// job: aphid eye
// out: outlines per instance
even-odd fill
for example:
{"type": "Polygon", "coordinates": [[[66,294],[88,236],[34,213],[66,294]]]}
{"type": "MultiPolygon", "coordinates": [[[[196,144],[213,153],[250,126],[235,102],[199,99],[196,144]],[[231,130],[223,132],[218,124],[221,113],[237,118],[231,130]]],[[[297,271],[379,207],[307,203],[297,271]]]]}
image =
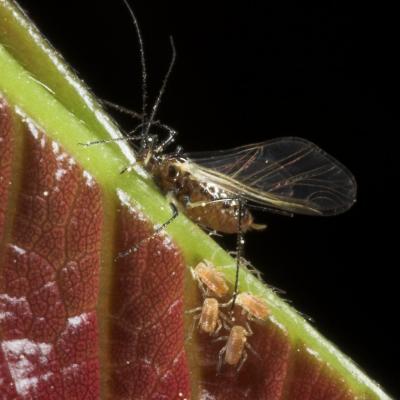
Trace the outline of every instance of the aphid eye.
{"type": "Polygon", "coordinates": [[[178,175],[178,171],[176,167],[172,165],[170,167],[169,165],[168,172],[168,177],[171,178],[176,178],[178,175]]]}

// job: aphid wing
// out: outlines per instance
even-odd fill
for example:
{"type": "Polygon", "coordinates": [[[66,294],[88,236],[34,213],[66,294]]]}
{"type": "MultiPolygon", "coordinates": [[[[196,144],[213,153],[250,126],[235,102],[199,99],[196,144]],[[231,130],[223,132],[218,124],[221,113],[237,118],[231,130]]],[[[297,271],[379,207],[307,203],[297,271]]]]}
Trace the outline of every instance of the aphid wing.
{"type": "Polygon", "coordinates": [[[225,151],[189,154],[190,160],[194,162],[191,172],[200,179],[222,186],[227,191],[241,196],[251,202],[302,214],[327,215],[334,215],[345,211],[354,203],[356,195],[356,183],[354,177],[346,167],[312,143],[304,139],[293,137],[284,137],[260,143],[241,147],[225,151]]]}

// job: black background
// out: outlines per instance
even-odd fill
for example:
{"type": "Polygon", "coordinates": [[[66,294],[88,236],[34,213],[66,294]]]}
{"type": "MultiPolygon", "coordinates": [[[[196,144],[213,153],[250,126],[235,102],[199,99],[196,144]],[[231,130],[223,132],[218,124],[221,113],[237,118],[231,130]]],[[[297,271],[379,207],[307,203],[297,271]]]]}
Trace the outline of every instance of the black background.
{"type": "MultiPolygon", "coordinates": [[[[221,149],[286,135],[302,136],[316,143],[344,163],[355,175],[359,185],[358,201],[351,211],[335,218],[285,217],[257,214],[258,222],[268,222],[268,231],[248,235],[246,252],[249,259],[264,272],[267,282],[286,291],[294,306],[315,320],[314,325],[395,397],[400,399],[399,364],[397,249],[399,168],[395,162],[399,129],[399,64],[397,60],[399,35],[395,9],[334,2],[327,5],[301,5],[294,2],[240,2],[238,6],[228,2],[159,2],[147,0],[132,2],[141,26],[145,44],[152,98],[156,95],[170,59],[169,34],[174,35],[178,56],[158,117],[179,131],[179,143],[188,151],[221,149]]],[[[24,0],[20,2],[46,35],[98,95],[137,110],[141,108],[140,73],[136,36],[127,12],[121,1],[93,2],[72,1],[64,2],[24,0]]]]}

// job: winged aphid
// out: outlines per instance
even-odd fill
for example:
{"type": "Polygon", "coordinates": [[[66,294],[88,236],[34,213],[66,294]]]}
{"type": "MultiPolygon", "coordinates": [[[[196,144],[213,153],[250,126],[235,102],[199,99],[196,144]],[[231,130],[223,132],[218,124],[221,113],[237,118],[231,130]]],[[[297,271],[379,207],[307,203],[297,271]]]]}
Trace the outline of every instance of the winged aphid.
{"type": "MultiPolygon", "coordinates": [[[[171,218],[155,230],[154,235],[158,233],[177,217],[178,210],[200,225],[217,232],[237,234],[236,276],[232,307],[237,296],[240,261],[243,257],[244,233],[252,229],[261,229],[265,226],[255,224],[250,210],[253,208],[291,215],[296,214],[330,216],[339,214],[349,209],[355,203],[357,186],[354,177],[345,166],[310,141],[297,137],[282,137],[254,144],[247,145],[228,150],[183,154],[180,148],[172,153],[166,153],[166,148],[174,142],[177,133],[171,128],[155,120],[156,114],[169,77],[174,65],[176,53],[171,39],[172,59],[158,95],[150,113],[147,112],[147,76],[143,42],[138,23],[130,5],[124,0],[135,26],[139,42],[142,71],[142,114],[138,114],[116,105],[112,105],[120,111],[127,112],[141,120],[135,129],[122,138],[93,142],[86,145],[119,140],[130,141],[137,154],[137,163],[141,164],[154,178],[163,192],[170,195],[174,200],[172,204],[173,214],[171,218]],[[155,126],[165,129],[168,134],[164,141],[150,131],[155,126]]],[[[125,256],[138,247],[141,242],[118,256],[125,256]]]]}

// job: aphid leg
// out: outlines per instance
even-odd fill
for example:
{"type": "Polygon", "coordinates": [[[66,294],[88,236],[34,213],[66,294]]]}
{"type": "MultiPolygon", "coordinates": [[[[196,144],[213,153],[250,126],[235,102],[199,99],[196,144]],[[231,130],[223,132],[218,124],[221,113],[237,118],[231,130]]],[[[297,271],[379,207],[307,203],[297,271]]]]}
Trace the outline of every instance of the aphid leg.
{"type": "Polygon", "coordinates": [[[225,308],[231,305],[233,300],[232,297],[228,302],[220,304],[219,307],[221,308],[225,308]]]}
{"type": "Polygon", "coordinates": [[[236,247],[236,251],[237,255],[236,260],[236,271],[234,289],[232,299],[231,311],[234,308],[238,292],[239,276],[240,267],[244,249],[244,241],[242,225],[242,221],[244,210],[245,205],[245,201],[241,198],[237,198],[238,204],[238,216],[237,220],[238,224],[238,229],[236,247]]]}
{"type": "Polygon", "coordinates": [[[176,158],[180,157],[181,156],[183,152],[183,148],[181,146],[177,146],[175,150],[172,152],[172,156],[176,158]]]}
{"type": "Polygon", "coordinates": [[[212,334],[212,336],[217,336],[221,329],[222,329],[223,325],[220,318],[218,318],[217,323],[217,328],[215,330],[212,334]]]}
{"type": "Polygon", "coordinates": [[[116,258],[115,256],[114,262],[115,261],[126,256],[127,256],[133,252],[134,252],[144,243],[150,240],[157,235],[162,231],[172,222],[176,219],[179,214],[178,210],[174,203],[170,203],[170,207],[171,207],[173,213],[171,217],[166,221],[162,224],[157,227],[151,235],[143,239],[138,243],[127,250],[118,254],[116,258]]]}
{"type": "Polygon", "coordinates": [[[123,174],[128,171],[138,163],[136,162],[134,162],[130,164],[123,168],[120,172],[120,174],[123,174]]]}
{"type": "Polygon", "coordinates": [[[155,153],[162,153],[167,146],[175,141],[175,137],[177,136],[177,132],[171,128],[165,125],[163,125],[162,124],[163,128],[167,129],[169,133],[166,139],[165,139],[154,149],[155,153]]]}
{"type": "Polygon", "coordinates": [[[206,286],[201,282],[199,282],[199,287],[201,291],[203,296],[206,297],[208,297],[208,290],[206,286]]]}
{"type": "Polygon", "coordinates": [[[257,318],[252,315],[248,313],[247,314],[247,319],[251,322],[256,322],[258,321],[257,318]]]}
{"type": "MultiPolygon", "coordinates": [[[[100,101],[105,105],[116,110],[121,113],[128,115],[134,119],[138,120],[142,120],[142,122],[135,128],[133,132],[136,132],[139,128],[143,128],[148,124],[143,121],[143,115],[125,107],[104,99],[100,101]]],[[[177,133],[176,131],[167,125],[162,123],[158,120],[154,120],[150,125],[166,130],[170,136],[176,137],[177,133]]],[[[143,136],[141,135],[137,137],[142,140],[143,136]]],[[[163,150],[166,146],[166,144],[163,144],[163,150]]],[[[169,144],[171,140],[167,138],[169,144]]],[[[129,140],[128,138],[124,140],[129,140]]]]}
{"type": "Polygon", "coordinates": [[[248,264],[246,266],[247,270],[252,274],[257,277],[258,280],[262,281],[262,272],[255,267],[253,265],[248,262],[248,264]]]}
{"type": "Polygon", "coordinates": [[[245,346],[255,357],[260,358],[260,356],[252,346],[247,342],[246,341],[245,346]]]}
{"type": "Polygon", "coordinates": [[[107,144],[116,142],[121,141],[127,141],[125,142],[132,141],[140,140],[143,138],[140,136],[122,136],[124,137],[113,138],[111,139],[97,140],[84,143],[80,142],[78,144],[82,146],[87,147],[100,144],[107,144]]]}
{"type": "Polygon", "coordinates": [[[209,297],[209,293],[208,289],[204,284],[204,283],[200,281],[195,273],[192,273],[192,275],[198,282],[198,286],[204,297],[209,297]]]}
{"type": "Polygon", "coordinates": [[[245,336],[249,336],[253,335],[253,332],[248,322],[245,323],[245,324],[247,332],[247,335],[245,336]]]}
{"type": "MultiPolygon", "coordinates": [[[[234,323],[235,319],[234,314],[232,308],[228,311],[229,317],[224,313],[221,310],[220,313],[221,319],[227,323],[228,325],[232,325],[234,323]]],[[[233,298],[231,298],[228,302],[224,303],[221,303],[219,306],[220,310],[222,308],[226,308],[231,306],[233,301],[233,298]]],[[[232,327],[226,327],[226,325],[223,326],[228,330],[232,327]]]]}
{"type": "Polygon", "coordinates": [[[220,311],[219,315],[221,319],[223,326],[226,331],[230,331],[230,330],[232,326],[232,321],[222,313],[220,311]]]}
{"type": "Polygon", "coordinates": [[[224,236],[215,230],[208,227],[207,226],[200,223],[197,224],[211,237],[215,236],[222,237],[224,236]]]}
{"type": "Polygon", "coordinates": [[[246,350],[243,350],[242,356],[240,362],[236,371],[238,373],[239,373],[247,359],[248,358],[248,354],[247,354],[246,350]]]}
{"type": "MultiPolygon", "coordinates": [[[[250,261],[246,259],[242,256],[241,259],[241,263],[242,267],[245,267],[247,271],[248,271],[255,276],[261,281],[262,281],[262,272],[257,269],[254,265],[252,265],[250,261]]],[[[235,258],[237,257],[237,252],[235,251],[229,251],[228,254],[235,258]]]]}
{"type": "Polygon", "coordinates": [[[121,113],[126,114],[133,118],[134,119],[141,120],[143,119],[143,115],[127,108],[125,107],[112,102],[104,99],[102,99],[101,102],[108,107],[112,108],[116,110],[121,113]]]}
{"type": "Polygon", "coordinates": [[[235,204],[233,203],[239,199],[237,197],[233,198],[222,198],[205,201],[201,201],[191,202],[189,198],[188,196],[187,201],[184,202],[185,207],[190,209],[192,208],[203,207],[212,204],[224,202],[222,203],[229,203],[235,204]]]}
{"type": "MultiPolygon", "coordinates": [[[[201,315],[200,314],[193,317],[193,319],[192,324],[189,335],[187,336],[186,340],[191,340],[193,336],[193,333],[200,320],[201,315]]],[[[201,311],[201,306],[200,309],[201,311]]]]}
{"type": "Polygon", "coordinates": [[[226,351],[227,345],[225,345],[219,352],[218,357],[217,374],[219,374],[222,368],[224,357],[224,355],[226,351]]]}
{"type": "Polygon", "coordinates": [[[199,312],[202,310],[202,307],[198,307],[194,308],[190,310],[185,311],[185,314],[190,314],[194,313],[199,312]]]}
{"type": "Polygon", "coordinates": [[[214,343],[221,341],[227,341],[229,337],[230,336],[221,336],[217,338],[212,341],[214,343]]]}
{"type": "MultiPolygon", "coordinates": [[[[196,269],[190,268],[191,274],[194,280],[197,281],[198,285],[199,288],[202,293],[203,297],[208,298],[206,297],[210,297],[210,293],[208,287],[202,281],[197,274],[195,270],[196,269]]],[[[212,296],[212,293],[211,294],[212,296]]]]}

